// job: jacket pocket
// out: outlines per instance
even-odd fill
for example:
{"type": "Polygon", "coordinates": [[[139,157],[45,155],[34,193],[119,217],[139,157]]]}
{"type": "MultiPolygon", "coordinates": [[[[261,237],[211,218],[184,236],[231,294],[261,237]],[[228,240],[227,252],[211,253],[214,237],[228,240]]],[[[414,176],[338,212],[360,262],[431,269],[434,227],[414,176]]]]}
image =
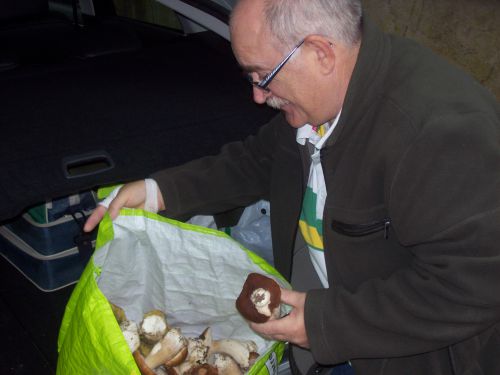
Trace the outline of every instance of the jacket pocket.
{"type": "Polygon", "coordinates": [[[384,238],[388,239],[391,222],[391,218],[382,218],[384,219],[358,224],[352,224],[341,222],[336,220],[332,220],[331,225],[332,230],[340,234],[351,237],[360,237],[370,235],[382,231],[384,232],[384,238]]]}

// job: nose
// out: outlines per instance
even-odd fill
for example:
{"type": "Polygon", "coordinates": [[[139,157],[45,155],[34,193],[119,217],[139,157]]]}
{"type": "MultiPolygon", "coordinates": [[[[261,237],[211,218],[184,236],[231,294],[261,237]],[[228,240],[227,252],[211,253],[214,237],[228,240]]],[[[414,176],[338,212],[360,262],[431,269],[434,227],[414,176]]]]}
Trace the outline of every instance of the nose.
{"type": "Polygon", "coordinates": [[[270,94],[270,92],[268,92],[259,88],[255,87],[253,87],[253,99],[256,103],[260,104],[264,104],[266,102],[267,98],[270,94]]]}

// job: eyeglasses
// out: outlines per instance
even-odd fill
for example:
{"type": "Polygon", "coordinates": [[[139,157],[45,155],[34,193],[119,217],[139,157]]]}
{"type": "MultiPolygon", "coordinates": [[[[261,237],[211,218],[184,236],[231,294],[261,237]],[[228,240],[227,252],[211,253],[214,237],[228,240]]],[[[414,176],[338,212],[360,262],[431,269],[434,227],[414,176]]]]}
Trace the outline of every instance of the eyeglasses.
{"type": "Polygon", "coordinates": [[[297,50],[304,42],[304,39],[298,43],[284,59],[269,73],[265,75],[263,79],[259,81],[254,81],[252,75],[250,74],[247,75],[247,78],[252,85],[266,92],[270,92],[268,86],[278,73],[289,60],[292,56],[297,50]]]}

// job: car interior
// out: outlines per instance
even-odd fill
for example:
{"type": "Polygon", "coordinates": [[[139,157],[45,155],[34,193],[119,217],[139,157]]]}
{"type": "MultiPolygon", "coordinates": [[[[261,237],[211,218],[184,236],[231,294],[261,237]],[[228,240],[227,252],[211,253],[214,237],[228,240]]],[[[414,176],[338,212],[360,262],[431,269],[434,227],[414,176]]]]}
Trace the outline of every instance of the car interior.
{"type": "MultiPolygon", "coordinates": [[[[223,144],[254,134],[260,126],[277,113],[273,109],[253,104],[251,90],[232,54],[229,41],[155,1],[145,1],[141,8],[134,1],[102,0],[89,1],[63,0],[5,0],[0,3],[0,122],[2,130],[0,197],[0,227],[7,228],[34,207],[68,196],[145,177],[156,170],[180,164],[204,155],[216,154],[223,144]]],[[[0,324],[7,334],[0,360],[0,373],[5,374],[54,374],[57,362],[57,336],[62,316],[73,285],[50,291],[43,291],[23,274],[24,270],[1,250],[0,324]]],[[[227,23],[229,10],[210,1],[189,1],[191,5],[227,23]]],[[[0,241],[0,249],[8,243],[0,241]]]]}
{"type": "Polygon", "coordinates": [[[141,178],[159,169],[179,164],[200,156],[216,153],[222,144],[253,134],[259,126],[273,115],[273,111],[254,104],[251,99],[251,91],[231,53],[229,42],[209,31],[187,34],[181,29],[168,28],[114,15],[111,3],[96,10],[96,16],[86,16],[75,25],[75,20],[49,8],[46,0],[27,0],[20,2],[12,0],[1,2],[8,7],[0,11],[0,43],[3,47],[0,55],[1,119],[3,130],[1,154],[3,176],[0,187],[0,220],[12,218],[30,206],[47,200],[103,185],[141,178]]]}

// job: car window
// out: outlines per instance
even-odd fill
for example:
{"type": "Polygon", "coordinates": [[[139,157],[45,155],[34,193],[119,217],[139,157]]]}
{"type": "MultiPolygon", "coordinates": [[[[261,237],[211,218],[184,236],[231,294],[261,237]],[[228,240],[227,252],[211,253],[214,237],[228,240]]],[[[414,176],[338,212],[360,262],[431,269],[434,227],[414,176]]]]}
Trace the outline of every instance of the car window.
{"type": "Polygon", "coordinates": [[[227,9],[231,10],[234,6],[237,0],[211,0],[214,2],[226,8],[227,9]]]}
{"type": "Polygon", "coordinates": [[[166,6],[154,0],[113,0],[116,13],[119,16],[153,24],[167,27],[178,30],[182,30],[182,26],[175,12],[166,6]]]}
{"type": "Polygon", "coordinates": [[[48,6],[50,11],[66,16],[69,20],[74,21],[81,23],[81,13],[78,5],[73,2],[73,0],[48,0],[48,6]]]}

